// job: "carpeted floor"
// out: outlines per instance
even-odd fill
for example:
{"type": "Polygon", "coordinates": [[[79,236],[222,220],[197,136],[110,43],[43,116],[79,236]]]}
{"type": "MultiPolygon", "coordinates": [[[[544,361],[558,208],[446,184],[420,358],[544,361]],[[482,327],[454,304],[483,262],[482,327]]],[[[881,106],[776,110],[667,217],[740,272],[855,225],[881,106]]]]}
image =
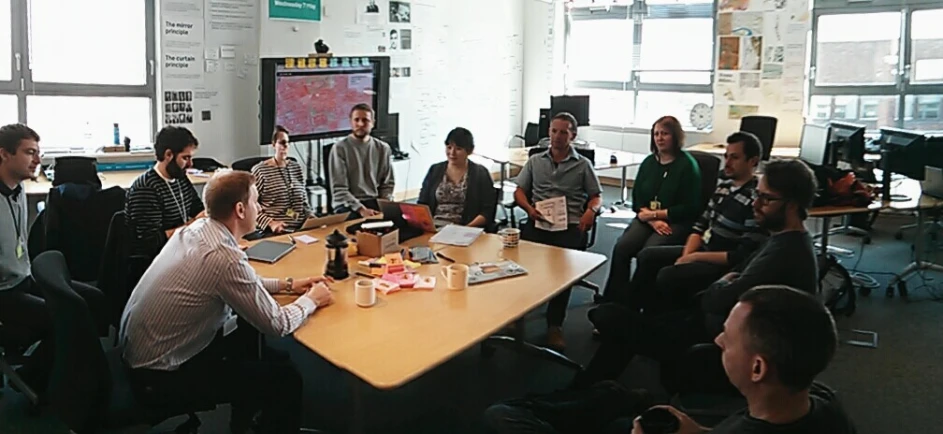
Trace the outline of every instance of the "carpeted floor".
{"type": "MultiPolygon", "coordinates": [[[[879,349],[842,346],[829,370],[820,379],[838,389],[847,409],[862,434],[899,432],[926,433],[937,431],[940,417],[933,409],[943,400],[943,334],[938,331],[943,318],[943,304],[932,300],[943,293],[932,273],[909,280],[910,299],[884,298],[884,285],[891,275],[873,274],[881,285],[870,298],[859,298],[858,310],[852,317],[838,319],[845,339],[851,329],[868,329],[880,333],[879,349]]],[[[365,422],[370,433],[480,433],[480,414],[491,402],[532,392],[548,391],[561,387],[571,378],[572,372],[559,366],[501,350],[489,359],[481,358],[477,346],[396,391],[386,392],[372,390],[361,384],[359,390],[365,401],[365,422]]],[[[344,433],[350,421],[351,383],[345,374],[288,338],[272,344],[289,351],[305,377],[305,426],[344,433]]],[[[910,217],[881,216],[875,225],[872,244],[866,246],[863,255],[841,259],[847,267],[879,274],[899,271],[911,259],[912,230],[902,242],[891,236],[899,225],[914,222],[910,217]]],[[[68,432],[50,416],[26,416],[23,397],[5,388],[0,396],[0,434],[68,432]]],[[[592,293],[582,288],[575,290],[566,324],[567,354],[582,364],[589,360],[595,345],[590,338],[590,326],[585,314],[591,303],[592,293]]],[[[656,371],[651,363],[638,357],[621,379],[630,386],[657,389],[656,371]]],[[[627,220],[601,218],[598,239],[593,251],[608,254],[621,230],[606,225],[627,220]]],[[[204,433],[227,433],[229,406],[222,406],[219,410],[201,415],[204,433]]],[[[537,311],[528,317],[527,337],[541,341],[544,331],[542,316],[537,311]]],[[[833,244],[859,251],[862,246],[859,237],[833,237],[833,244]]],[[[590,280],[602,284],[609,265],[605,265],[590,276],[590,280]]],[[[167,422],[149,432],[170,432],[180,419],[167,422]]],[[[607,198],[615,198],[616,191],[607,189],[607,198]]]]}

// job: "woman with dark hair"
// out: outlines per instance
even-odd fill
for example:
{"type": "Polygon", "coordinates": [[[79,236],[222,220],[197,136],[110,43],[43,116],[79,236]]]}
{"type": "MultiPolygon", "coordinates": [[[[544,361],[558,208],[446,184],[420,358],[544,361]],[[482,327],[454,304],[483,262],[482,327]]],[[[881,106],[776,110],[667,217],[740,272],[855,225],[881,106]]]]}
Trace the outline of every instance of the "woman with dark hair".
{"type": "Polygon", "coordinates": [[[313,211],[308,203],[303,172],[299,163],[288,158],[289,136],[288,130],[281,126],[276,126],[273,135],[272,144],[275,151],[274,157],[263,161],[254,166],[251,171],[254,176],[259,195],[259,202],[261,209],[258,215],[257,222],[259,228],[274,233],[279,233],[289,230],[298,230],[313,211]]]}
{"type": "Polygon", "coordinates": [[[611,258],[609,275],[606,285],[604,296],[607,300],[625,302],[629,292],[631,261],[645,247],[663,245],[683,245],[697,217],[702,210],[700,169],[695,159],[687,152],[683,150],[684,132],[678,120],[671,116],[663,116],[652,125],[650,147],[651,153],[639,167],[632,191],[633,210],[638,214],[615,244],[611,258]]]}
{"type": "Polygon", "coordinates": [[[490,172],[484,167],[467,159],[474,149],[474,141],[472,133],[465,128],[457,127],[450,132],[445,140],[447,161],[431,166],[423,182],[417,203],[428,205],[433,215],[436,226],[443,226],[449,224],[457,224],[475,227],[492,228],[496,204],[496,194],[490,172]]]}

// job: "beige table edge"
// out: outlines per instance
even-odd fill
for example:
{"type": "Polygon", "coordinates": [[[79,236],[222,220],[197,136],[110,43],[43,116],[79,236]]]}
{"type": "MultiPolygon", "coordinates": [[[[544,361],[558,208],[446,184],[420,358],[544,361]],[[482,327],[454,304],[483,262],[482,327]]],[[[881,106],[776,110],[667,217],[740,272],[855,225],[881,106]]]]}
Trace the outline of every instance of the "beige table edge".
{"type": "MultiPolygon", "coordinates": [[[[147,170],[123,170],[121,171],[111,171],[99,172],[99,176],[102,182],[102,188],[105,189],[118,186],[126,189],[130,187],[134,180],[147,170]]],[[[43,173],[34,181],[31,180],[24,182],[24,189],[28,196],[46,195],[52,187],[52,183],[43,173]]],[[[187,175],[193,185],[205,184],[208,180],[212,175],[212,171],[203,176],[187,175]]]]}
{"type": "MultiPolygon", "coordinates": [[[[440,276],[434,291],[412,291],[385,295],[378,293],[378,305],[368,309],[357,307],[353,301],[353,282],[360,277],[354,275],[332,285],[336,302],[313,315],[293,334],[296,340],[334,365],[355,375],[377,389],[394,389],[418,377],[486,338],[600,267],[608,259],[602,255],[525,242],[515,249],[502,250],[499,236],[484,234],[470,248],[464,248],[432,244],[432,248],[461,263],[495,261],[499,252],[529,269],[528,275],[473,286],[463,291],[448,291],[440,276]],[[389,321],[390,330],[371,327],[372,317],[386,320],[408,314],[408,321],[389,321]],[[391,339],[369,339],[358,341],[358,330],[384,331],[391,339]],[[408,358],[391,357],[387,360],[375,360],[381,355],[398,354],[408,358]],[[424,312],[414,311],[424,306],[441,307],[424,312]],[[435,345],[411,339],[436,340],[435,345]],[[494,302],[506,303],[497,308],[493,307],[494,302]],[[551,259],[540,258],[552,254],[551,259]],[[511,289],[519,289],[509,296],[511,289]],[[546,285],[539,284],[542,278],[546,285]]],[[[335,228],[343,228],[350,222],[333,227],[305,232],[319,239],[315,244],[301,245],[276,264],[252,263],[259,274],[265,277],[299,277],[322,274],[325,254],[324,237],[335,228]]],[[[422,274],[439,276],[440,264],[423,265],[422,274]]],[[[407,246],[427,244],[428,234],[403,244],[407,246]]],[[[293,297],[276,296],[280,303],[288,303],[293,297]]],[[[287,241],[287,235],[269,239],[287,241]]],[[[351,258],[352,270],[356,261],[365,258],[351,258]]]]}

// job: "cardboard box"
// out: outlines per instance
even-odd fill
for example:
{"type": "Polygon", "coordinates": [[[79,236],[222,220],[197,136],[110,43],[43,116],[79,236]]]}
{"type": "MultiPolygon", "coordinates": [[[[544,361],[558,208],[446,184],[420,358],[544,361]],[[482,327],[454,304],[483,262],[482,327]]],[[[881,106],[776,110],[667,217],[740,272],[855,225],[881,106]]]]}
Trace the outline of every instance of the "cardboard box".
{"type": "Polygon", "coordinates": [[[358,232],[357,239],[358,255],[376,258],[382,256],[387,253],[392,253],[400,251],[399,242],[399,236],[398,229],[394,230],[381,236],[364,232],[358,232]]]}

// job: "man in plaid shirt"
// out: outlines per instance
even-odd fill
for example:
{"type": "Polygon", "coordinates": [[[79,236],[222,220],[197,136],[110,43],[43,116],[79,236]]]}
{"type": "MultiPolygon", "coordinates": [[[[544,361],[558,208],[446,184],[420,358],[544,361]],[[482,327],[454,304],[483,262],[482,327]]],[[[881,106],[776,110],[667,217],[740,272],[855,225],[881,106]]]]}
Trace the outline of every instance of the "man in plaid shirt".
{"type": "Polygon", "coordinates": [[[704,212],[697,221],[684,246],[653,246],[642,250],[637,258],[636,272],[632,280],[632,289],[628,305],[634,309],[659,310],[664,308],[683,307],[691,303],[693,295],[704,289],[750,255],[762,242],[765,236],[755,225],[753,210],[753,193],[758,183],[755,172],[762,154],[762,145],[756,136],[747,132],[735,132],[728,137],[723,171],[727,178],[720,181],[704,212]]]}

